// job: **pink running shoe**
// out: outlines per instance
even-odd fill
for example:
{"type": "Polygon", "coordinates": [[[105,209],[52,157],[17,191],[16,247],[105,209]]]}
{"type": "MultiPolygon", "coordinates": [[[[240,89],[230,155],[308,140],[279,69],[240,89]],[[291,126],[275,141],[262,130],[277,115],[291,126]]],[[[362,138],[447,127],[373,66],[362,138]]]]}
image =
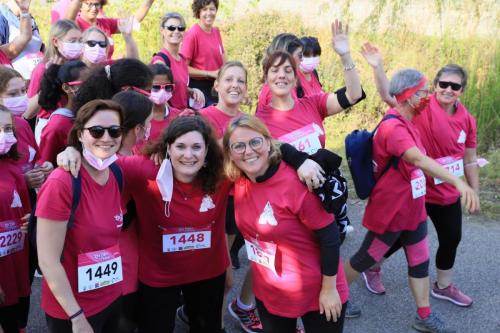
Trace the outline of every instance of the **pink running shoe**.
{"type": "Polygon", "coordinates": [[[234,318],[238,320],[243,330],[248,333],[259,333],[263,332],[263,328],[255,307],[247,311],[240,308],[237,303],[237,300],[234,301],[228,305],[228,311],[234,318]]]}
{"type": "Polygon", "coordinates": [[[433,287],[432,285],[431,295],[436,298],[450,301],[452,303],[462,307],[467,307],[472,305],[473,301],[471,298],[463,293],[451,283],[447,288],[441,289],[438,287],[437,282],[434,282],[433,287]]]}
{"type": "Polygon", "coordinates": [[[382,282],[381,275],[381,268],[377,268],[379,269],[369,269],[362,273],[363,278],[365,282],[366,288],[371,292],[377,295],[380,295],[385,294],[385,288],[382,282]]]}

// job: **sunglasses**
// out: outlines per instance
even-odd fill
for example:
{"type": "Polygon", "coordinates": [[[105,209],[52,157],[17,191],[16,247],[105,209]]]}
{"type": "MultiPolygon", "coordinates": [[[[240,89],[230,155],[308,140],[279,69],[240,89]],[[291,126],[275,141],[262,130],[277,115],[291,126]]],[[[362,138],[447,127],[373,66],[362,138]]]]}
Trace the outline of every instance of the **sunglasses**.
{"type": "Polygon", "coordinates": [[[177,29],[179,32],[183,32],[187,29],[186,28],[185,26],[178,26],[171,25],[163,27],[166,28],[168,30],[173,32],[174,31],[177,29]]]}
{"type": "Polygon", "coordinates": [[[105,127],[97,125],[98,126],[92,126],[87,128],[83,128],[84,130],[88,130],[90,134],[93,138],[98,139],[103,137],[106,131],[108,132],[108,133],[111,138],[116,138],[121,137],[123,132],[123,128],[120,126],[116,125],[108,127],[105,127]]]}
{"type": "Polygon", "coordinates": [[[260,137],[255,137],[248,141],[248,143],[242,142],[236,142],[230,145],[230,148],[234,153],[241,154],[245,153],[247,145],[253,150],[255,151],[259,150],[262,146],[264,141],[264,138],[260,137]]]}
{"type": "Polygon", "coordinates": [[[446,81],[439,81],[438,84],[441,89],[446,89],[451,86],[451,89],[454,91],[458,91],[462,89],[462,85],[457,83],[446,81]]]}
{"type": "Polygon", "coordinates": [[[147,91],[143,89],[133,86],[124,86],[120,89],[123,91],[131,91],[131,90],[139,93],[147,97],[149,97],[151,95],[150,92],[147,91]]]}
{"type": "Polygon", "coordinates": [[[99,41],[89,40],[85,42],[89,47],[96,47],[94,46],[99,45],[99,47],[104,48],[107,46],[107,42],[105,41],[99,41]]]}
{"type": "Polygon", "coordinates": [[[152,87],[151,91],[153,92],[157,92],[163,89],[167,92],[173,92],[174,88],[175,88],[175,84],[166,84],[162,85],[152,85],[152,87]]]}
{"type": "Polygon", "coordinates": [[[102,4],[101,3],[97,3],[83,2],[86,6],[90,8],[94,7],[94,8],[98,9],[102,8],[102,4]]]}

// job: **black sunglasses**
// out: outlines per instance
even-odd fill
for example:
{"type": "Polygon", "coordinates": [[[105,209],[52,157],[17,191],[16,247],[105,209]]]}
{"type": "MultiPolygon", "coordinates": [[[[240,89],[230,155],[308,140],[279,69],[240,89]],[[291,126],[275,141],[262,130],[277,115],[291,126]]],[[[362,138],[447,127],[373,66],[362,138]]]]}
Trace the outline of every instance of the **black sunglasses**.
{"type": "Polygon", "coordinates": [[[107,46],[107,42],[105,41],[97,41],[89,40],[85,42],[89,47],[93,47],[97,45],[98,45],[102,48],[105,48],[107,46]]]}
{"type": "Polygon", "coordinates": [[[458,91],[462,89],[462,85],[457,83],[445,81],[439,81],[438,84],[441,89],[446,89],[451,86],[451,89],[454,91],[458,91]]]}
{"type": "Polygon", "coordinates": [[[161,91],[159,90],[163,89],[167,92],[173,92],[175,85],[176,84],[166,84],[164,85],[152,85],[151,91],[154,92],[161,91]]]}
{"type": "Polygon", "coordinates": [[[176,29],[180,32],[182,32],[186,30],[186,27],[184,26],[178,26],[170,25],[165,27],[163,27],[170,31],[175,31],[176,29]]]}
{"type": "Polygon", "coordinates": [[[115,126],[105,127],[101,126],[97,125],[98,126],[93,126],[86,128],[84,128],[84,130],[88,130],[90,134],[93,138],[98,139],[104,136],[105,132],[107,131],[110,137],[113,138],[117,138],[121,136],[123,132],[123,128],[121,126],[113,125],[115,126]]]}

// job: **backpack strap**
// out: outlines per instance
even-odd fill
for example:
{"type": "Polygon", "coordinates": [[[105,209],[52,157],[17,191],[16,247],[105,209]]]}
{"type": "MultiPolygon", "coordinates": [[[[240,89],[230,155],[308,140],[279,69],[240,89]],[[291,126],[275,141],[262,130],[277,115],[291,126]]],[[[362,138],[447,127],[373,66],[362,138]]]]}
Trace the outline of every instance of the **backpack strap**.
{"type": "Polygon", "coordinates": [[[319,75],[316,69],[314,69],[313,72],[312,72],[317,79],[321,87],[322,87],[322,84],[320,80],[319,75]]]}
{"type": "Polygon", "coordinates": [[[123,191],[123,174],[121,169],[117,163],[115,162],[110,165],[110,168],[118,184],[120,193],[123,191]]]}
{"type": "Polygon", "coordinates": [[[171,63],[169,57],[167,55],[160,51],[160,52],[155,53],[154,52],[153,57],[155,56],[159,56],[170,69],[171,67],[171,63]]]}
{"type": "MultiPolygon", "coordinates": [[[[382,171],[378,179],[379,179],[389,170],[391,166],[397,169],[399,162],[400,158],[395,156],[392,156],[382,171]]],[[[399,119],[400,121],[400,117],[396,115],[391,114],[387,114],[389,115],[384,116],[375,129],[372,133],[372,139],[376,131],[383,121],[385,121],[391,119],[399,119]]]]}
{"type": "Polygon", "coordinates": [[[73,196],[71,209],[70,214],[70,216],[68,220],[67,229],[70,229],[74,223],[75,217],[75,213],[79,203],[81,195],[81,176],[79,173],[76,178],[71,176],[72,180],[72,188],[73,196]]]}

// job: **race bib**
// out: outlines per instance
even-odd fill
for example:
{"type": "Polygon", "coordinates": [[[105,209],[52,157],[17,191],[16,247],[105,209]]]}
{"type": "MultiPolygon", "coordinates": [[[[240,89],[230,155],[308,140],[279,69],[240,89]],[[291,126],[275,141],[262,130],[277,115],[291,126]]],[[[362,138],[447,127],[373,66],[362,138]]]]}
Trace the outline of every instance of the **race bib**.
{"type": "Polygon", "coordinates": [[[254,262],[271,270],[276,274],[275,265],[275,260],[277,245],[273,243],[259,241],[254,239],[249,241],[245,239],[245,245],[248,257],[249,260],[254,262]]]}
{"type": "Polygon", "coordinates": [[[211,247],[211,227],[209,226],[202,228],[169,228],[164,230],[163,237],[163,253],[184,251],[206,249],[211,247]]]}
{"type": "Polygon", "coordinates": [[[305,152],[309,154],[314,154],[318,149],[322,148],[319,136],[324,134],[320,126],[312,122],[311,124],[289,133],[278,138],[278,140],[288,143],[294,146],[297,150],[305,152]]]}
{"type": "Polygon", "coordinates": [[[23,53],[11,62],[14,68],[21,73],[24,78],[29,80],[33,71],[38,64],[43,61],[44,54],[41,52],[34,52],[30,53],[23,53]]]}
{"type": "Polygon", "coordinates": [[[120,246],[116,245],[107,249],[98,251],[90,252],[78,255],[78,292],[85,292],[105,287],[119,282],[123,280],[122,264],[119,247],[120,246]]]}
{"type": "MultiPolygon", "coordinates": [[[[463,159],[462,159],[458,156],[459,157],[446,156],[448,157],[444,157],[436,159],[436,161],[444,167],[448,172],[457,177],[460,177],[464,175],[464,170],[463,159]]],[[[443,183],[444,181],[438,178],[434,178],[434,184],[438,185],[439,184],[443,183]]]]}
{"type": "Polygon", "coordinates": [[[426,193],[426,182],[425,177],[423,173],[420,169],[417,169],[411,172],[411,181],[412,195],[413,199],[416,199],[425,195],[426,193]]]}
{"type": "Polygon", "coordinates": [[[22,250],[24,245],[24,234],[21,230],[19,225],[14,220],[9,220],[0,222],[0,258],[22,250]]]}

